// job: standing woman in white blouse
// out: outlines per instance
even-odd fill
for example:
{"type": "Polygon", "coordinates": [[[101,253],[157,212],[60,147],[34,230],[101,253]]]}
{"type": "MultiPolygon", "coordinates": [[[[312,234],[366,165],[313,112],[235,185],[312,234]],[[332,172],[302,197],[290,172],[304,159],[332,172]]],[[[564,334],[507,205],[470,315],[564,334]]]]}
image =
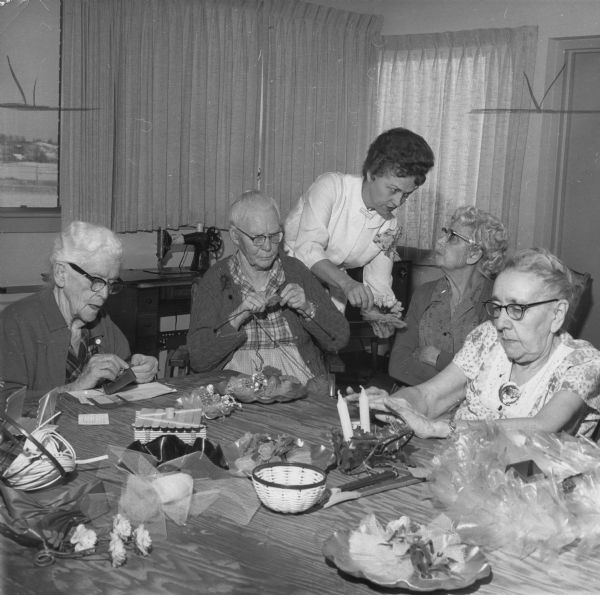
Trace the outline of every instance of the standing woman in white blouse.
{"type": "MultiPolygon", "coordinates": [[[[285,222],[285,252],[301,260],[328,288],[334,302],[342,312],[347,302],[361,309],[364,315],[376,305],[389,307],[397,302],[392,289],[392,269],[395,246],[399,233],[396,211],[418,187],[424,183],[428,172],[434,164],[434,156],[430,147],[422,137],[404,128],[393,128],[379,135],[371,145],[363,166],[362,176],[332,172],[321,175],[293,207],[285,222]],[[354,280],[344,271],[363,266],[363,284],[354,280]]],[[[373,328],[379,334],[391,335],[393,328],[385,330],[373,328]]]]}

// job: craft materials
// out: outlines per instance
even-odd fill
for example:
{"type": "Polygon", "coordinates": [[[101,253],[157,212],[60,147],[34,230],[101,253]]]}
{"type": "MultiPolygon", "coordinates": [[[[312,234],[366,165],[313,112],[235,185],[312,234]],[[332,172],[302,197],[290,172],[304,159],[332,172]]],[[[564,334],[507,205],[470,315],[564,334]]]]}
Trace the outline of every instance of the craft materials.
{"type": "Polygon", "coordinates": [[[342,396],[340,391],[338,391],[337,409],[340,420],[343,438],[347,442],[351,440],[353,433],[352,425],[347,404],[345,400],[342,396]]]}
{"type": "Polygon", "coordinates": [[[78,425],[109,425],[109,417],[108,413],[101,413],[99,414],[78,414],[78,425]]]}
{"type": "Polygon", "coordinates": [[[369,401],[368,396],[364,388],[365,387],[360,386],[361,390],[359,398],[360,425],[363,432],[368,433],[370,432],[370,416],[369,401]]]}
{"type": "Polygon", "coordinates": [[[207,438],[206,427],[202,422],[204,408],[175,410],[174,408],[158,409],[145,408],[136,412],[134,426],[134,438],[142,443],[147,443],[162,435],[174,434],[184,442],[188,444],[193,444],[197,438],[207,438]]]}

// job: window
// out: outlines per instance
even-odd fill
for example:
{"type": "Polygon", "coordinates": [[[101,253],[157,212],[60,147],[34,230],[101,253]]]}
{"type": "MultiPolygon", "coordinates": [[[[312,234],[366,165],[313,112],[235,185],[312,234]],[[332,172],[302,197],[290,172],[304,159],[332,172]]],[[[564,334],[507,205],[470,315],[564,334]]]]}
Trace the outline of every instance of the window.
{"type": "Polygon", "coordinates": [[[59,129],[59,67],[60,33],[60,0],[48,0],[43,2],[13,2],[0,6],[0,134],[0,231],[51,231],[56,227],[60,213],[58,187],[59,129]],[[40,216],[40,221],[29,227],[27,221],[40,216]],[[47,228],[53,219],[56,223],[47,228]]]}

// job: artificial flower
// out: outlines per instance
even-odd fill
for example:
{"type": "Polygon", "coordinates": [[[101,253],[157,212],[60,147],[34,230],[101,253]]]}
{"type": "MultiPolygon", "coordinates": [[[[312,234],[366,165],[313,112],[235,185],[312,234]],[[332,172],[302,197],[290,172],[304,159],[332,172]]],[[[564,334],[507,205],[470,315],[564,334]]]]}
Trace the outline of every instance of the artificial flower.
{"type": "Polygon", "coordinates": [[[119,535],[116,531],[111,531],[110,535],[111,537],[109,545],[109,553],[111,557],[113,567],[118,567],[122,565],[126,562],[127,556],[125,548],[123,541],[119,535]]]}
{"type": "Polygon", "coordinates": [[[77,552],[94,548],[94,547],[97,542],[97,536],[94,530],[86,528],[84,524],[78,524],[70,539],[70,543],[74,545],[74,551],[77,552]]]}
{"type": "Polygon", "coordinates": [[[128,541],[131,537],[132,533],[132,529],[130,521],[127,518],[120,514],[117,514],[113,520],[113,529],[116,534],[124,541],[128,541]]]}
{"type": "Polygon", "coordinates": [[[149,533],[147,529],[143,526],[145,525],[141,524],[133,531],[133,538],[134,536],[136,550],[143,556],[147,556],[149,554],[152,547],[152,541],[149,533]]]}

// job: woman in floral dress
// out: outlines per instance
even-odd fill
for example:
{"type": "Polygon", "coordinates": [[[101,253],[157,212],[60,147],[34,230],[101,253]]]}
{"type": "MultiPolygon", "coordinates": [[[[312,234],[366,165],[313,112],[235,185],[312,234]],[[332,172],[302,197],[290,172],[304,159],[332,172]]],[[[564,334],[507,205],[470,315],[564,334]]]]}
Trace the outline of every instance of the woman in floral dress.
{"type": "Polygon", "coordinates": [[[557,432],[562,431],[590,436],[598,424],[600,407],[600,352],[587,341],[574,339],[563,329],[573,294],[572,276],[568,268],[556,257],[541,248],[518,251],[508,262],[495,281],[492,296],[485,306],[492,320],[482,324],[472,331],[450,365],[430,380],[413,387],[404,388],[389,396],[383,391],[371,391],[370,403],[373,408],[384,409],[403,418],[420,437],[445,437],[482,421],[498,420],[506,429],[557,432]],[[453,417],[439,418],[459,405],[453,417]]]}

